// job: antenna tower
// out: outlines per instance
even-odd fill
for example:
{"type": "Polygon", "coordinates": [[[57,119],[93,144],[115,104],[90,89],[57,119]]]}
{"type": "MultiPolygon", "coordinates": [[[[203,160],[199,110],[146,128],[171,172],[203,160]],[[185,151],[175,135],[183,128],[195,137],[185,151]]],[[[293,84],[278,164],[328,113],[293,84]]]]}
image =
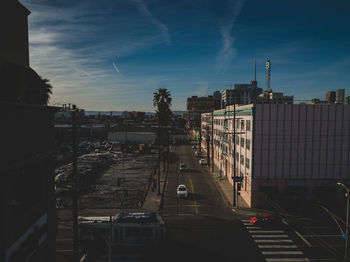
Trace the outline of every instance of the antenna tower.
{"type": "Polygon", "coordinates": [[[270,60],[267,60],[266,65],[266,91],[271,91],[270,84],[271,68],[271,64],[270,60]]]}

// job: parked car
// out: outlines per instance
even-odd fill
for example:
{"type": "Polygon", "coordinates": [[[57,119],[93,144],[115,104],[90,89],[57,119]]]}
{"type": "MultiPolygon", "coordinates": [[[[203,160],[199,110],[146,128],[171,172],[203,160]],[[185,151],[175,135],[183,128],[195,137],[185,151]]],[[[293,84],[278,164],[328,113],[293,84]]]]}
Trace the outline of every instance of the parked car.
{"type": "Polygon", "coordinates": [[[182,171],[186,171],[187,169],[187,165],[184,163],[180,163],[179,170],[182,171]]]}
{"type": "Polygon", "coordinates": [[[273,214],[265,213],[261,216],[257,216],[253,217],[250,219],[250,223],[251,225],[262,226],[268,226],[273,225],[277,223],[277,219],[275,215],[273,214]]]}
{"type": "Polygon", "coordinates": [[[188,196],[188,192],[186,186],[187,185],[179,185],[177,188],[177,197],[180,198],[187,198],[188,196]]]}
{"type": "Polygon", "coordinates": [[[200,159],[199,162],[200,165],[206,165],[207,163],[205,159],[200,159]]]}

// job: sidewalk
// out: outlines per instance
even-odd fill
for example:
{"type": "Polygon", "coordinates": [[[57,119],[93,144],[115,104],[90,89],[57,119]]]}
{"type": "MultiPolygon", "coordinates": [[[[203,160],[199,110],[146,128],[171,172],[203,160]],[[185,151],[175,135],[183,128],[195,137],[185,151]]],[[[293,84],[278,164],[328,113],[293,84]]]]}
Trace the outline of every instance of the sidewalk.
{"type": "Polygon", "coordinates": [[[254,208],[250,208],[244,200],[239,194],[238,199],[238,208],[233,208],[233,187],[231,183],[227,180],[227,177],[224,177],[222,173],[221,178],[220,180],[220,174],[219,170],[215,165],[214,172],[213,174],[212,171],[211,167],[206,167],[208,171],[212,176],[214,182],[223,198],[228,206],[236,213],[240,215],[253,216],[260,215],[264,213],[274,213],[273,211],[269,210],[258,209],[254,208]]]}
{"type": "MultiPolygon", "coordinates": [[[[152,183],[149,187],[146,197],[142,206],[142,209],[146,211],[154,212],[158,212],[159,211],[161,206],[165,188],[166,186],[167,176],[168,170],[166,169],[163,173],[163,169],[161,164],[160,179],[160,195],[157,194],[158,190],[156,188],[153,192],[152,189],[152,183]]],[[[156,172],[156,176],[157,178],[157,174],[156,172]]]]}
{"type": "MultiPolygon", "coordinates": [[[[152,189],[152,184],[149,186],[147,194],[143,203],[141,209],[145,211],[158,212],[161,210],[163,202],[164,196],[165,191],[167,183],[168,175],[171,164],[165,166],[165,171],[163,171],[163,164],[161,161],[160,170],[160,195],[157,194],[158,190],[156,188],[153,192],[152,189]]],[[[169,152],[173,152],[174,148],[171,146],[169,152]]],[[[156,179],[157,177],[157,171],[156,173],[156,179]]]]}

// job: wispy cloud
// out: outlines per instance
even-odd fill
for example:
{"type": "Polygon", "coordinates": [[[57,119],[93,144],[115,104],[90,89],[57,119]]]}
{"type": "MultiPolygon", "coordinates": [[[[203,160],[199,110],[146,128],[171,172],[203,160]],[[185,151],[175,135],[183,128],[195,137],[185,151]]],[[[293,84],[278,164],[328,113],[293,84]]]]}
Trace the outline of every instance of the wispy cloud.
{"type": "Polygon", "coordinates": [[[171,44],[170,38],[167,26],[159,20],[156,18],[154,16],[148,9],[144,0],[132,0],[132,2],[136,3],[138,6],[139,11],[151,20],[152,23],[158,27],[162,34],[165,41],[168,45],[171,44]]]}
{"type": "Polygon", "coordinates": [[[115,70],[121,77],[122,75],[115,62],[112,63],[115,70]]]}
{"type": "Polygon", "coordinates": [[[238,0],[234,1],[230,1],[230,13],[229,18],[225,19],[220,28],[220,32],[222,37],[223,42],[222,47],[218,54],[216,64],[216,71],[224,71],[230,64],[236,55],[237,51],[233,46],[235,39],[232,35],[232,31],[235,22],[238,16],[242,10],[245,0],[238,0]]]}

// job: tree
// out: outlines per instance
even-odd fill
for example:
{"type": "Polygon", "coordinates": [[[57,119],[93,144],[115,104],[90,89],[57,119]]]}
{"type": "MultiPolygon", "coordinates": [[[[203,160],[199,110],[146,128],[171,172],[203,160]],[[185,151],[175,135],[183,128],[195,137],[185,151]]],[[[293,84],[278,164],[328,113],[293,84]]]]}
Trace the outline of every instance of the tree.
{"type": "Polygon", "coordinates": [[[52,94],[52,85],[50,84],[48,79],[40,77],[41,80],[40,87],[39,91],[40,101],[39,100],[40,105],[47,105],[50,99],[50,95],[52,94]]]}
{"type": "MultiPolygon", "coordinates": [[[[155,108],[156,106],[156,111],[155,118],[158,122],[158,132],[157,136],[158,152],[158,194],[160,194],[160,155],[161,145],[163,148],[163,153],[166,146],[169,146],[169,125],[172,123],[173,117],[172,111],[170,109],[172,99],[169,91],[165,88],[160,88],[154,93],[153,104],[155,108]]],[[[165,161],[163,159],[163,170],[165,166],[165,161]]]]}

